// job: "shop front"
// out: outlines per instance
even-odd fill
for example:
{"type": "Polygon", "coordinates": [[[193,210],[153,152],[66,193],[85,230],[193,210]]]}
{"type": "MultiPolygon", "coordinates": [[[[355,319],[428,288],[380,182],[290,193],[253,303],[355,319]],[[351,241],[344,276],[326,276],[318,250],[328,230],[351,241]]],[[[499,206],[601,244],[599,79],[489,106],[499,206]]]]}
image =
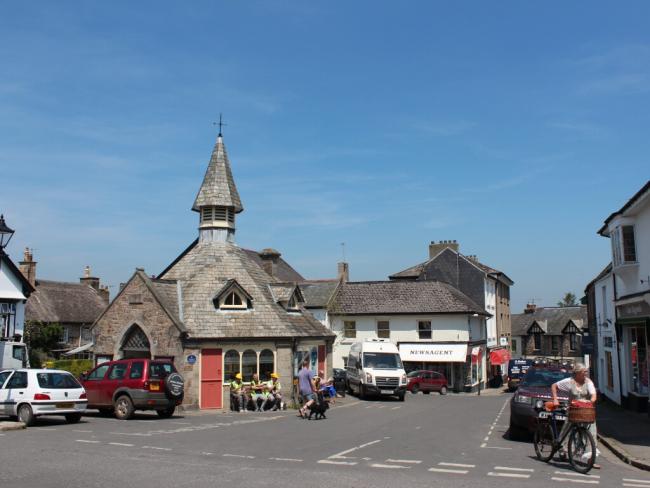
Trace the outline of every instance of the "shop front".
{"type": "Polygon", "coordinates": [[[489,386],[495,388],[503,387],[503,378],[507,371],[507,366],[511,356],[509,351],[505,348],[491,349],[488,356],[489,364],[489,386]]]}
{"type": "Polygon", "coordinates": [[[467,356],[467,343],[398,343],[401,358],[407,373],[418,370],[427,370],[439,372],[445,375],[447,380],[449,389],[456,391],[461,391],[464,385],[464,378],[463,374],[467,356]]]}
{"type": "Polygon", "coordinates": [[[622,358],[623,394],[622,403],[624,407],[640,412],[646,412],[650,415],[649,399],[650,395],[650,349],[648,343],[650,339],[650,306],[644,301],[617,306],[617,310],[619,318],[617,322],[617,330],[619,338],[623,344],[622,358]]]}

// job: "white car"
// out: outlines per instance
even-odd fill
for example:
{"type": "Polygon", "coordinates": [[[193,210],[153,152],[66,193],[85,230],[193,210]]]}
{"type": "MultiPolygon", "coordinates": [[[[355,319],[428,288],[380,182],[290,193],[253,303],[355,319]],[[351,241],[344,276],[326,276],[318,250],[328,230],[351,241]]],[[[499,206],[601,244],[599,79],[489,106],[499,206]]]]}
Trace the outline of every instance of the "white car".
{"type": "Polygon", "coordinates": [[[79,421],[87,406],[87,401],[85,389],[79,383],[69,372],[60,370],[40,369],[13,369],[0,371],[0,415],[15,417],[28,426],[33,425],[36,417],[44,415],[63,415],[68,423],[75,423],[79,421]]]}

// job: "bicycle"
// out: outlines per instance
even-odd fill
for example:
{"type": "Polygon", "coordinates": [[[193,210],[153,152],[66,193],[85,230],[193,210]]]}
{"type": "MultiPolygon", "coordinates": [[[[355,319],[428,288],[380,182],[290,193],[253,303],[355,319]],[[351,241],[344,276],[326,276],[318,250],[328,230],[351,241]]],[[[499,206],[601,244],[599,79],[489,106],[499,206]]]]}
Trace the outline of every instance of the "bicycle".
{"type": "Polygon", "coordinates": [[[567,406],[557,407],[551,402],[546,402],[542,410],[538,410],[537,420],[538,424],[534,436],[534,447],[537,458],[544,462],[548,462],[553,458],[554,454],[560,450],[564,441],[568,436],[568,459],[571,465],[578,473],[585,474],[591,470],[595,462],[596,456],[596,445],[592,435],[588,429],[588,423],[578,422],[572,422],[570,428],[561,436],[561,428],[557,423],[569,421],[567,406]]]}

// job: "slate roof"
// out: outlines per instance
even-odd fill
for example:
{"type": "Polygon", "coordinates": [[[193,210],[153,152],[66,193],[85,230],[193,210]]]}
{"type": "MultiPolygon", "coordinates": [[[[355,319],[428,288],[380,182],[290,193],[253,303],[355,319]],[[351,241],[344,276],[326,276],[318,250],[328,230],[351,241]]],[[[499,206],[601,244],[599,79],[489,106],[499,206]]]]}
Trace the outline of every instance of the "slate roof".
{"type": "Polygon", "coordinates": [[[209,164],[204,177],[203,181],[191,210],[199,211],[200,207],[207,206],[217,206],[234,207],[236,213],[242,212],[243,208],[233,177],[225,146],[221,136],[219,136],[213,150],[209,164]]]}
{"type": "MultiPolygon", "coordinates": [[[[283,259],[279,256],[275,270],[275,279],[285,282],[299,282],[305,279],[283,259]]],[[[261,268],[263,261],[258,252],[254,250],[244,249],[242,250],[250,256],[248,257],[256,262],[261,268]]]]}
{"type": "Polygon", "coordinates": [[[289,312],[276,302],[269,285],[279,282],[264,271],[250,253],[231,243],[209,242],[197,243],[160,276],[166,280],[177,280],[181,283],[182,297],[183,322],[190,338],[263,338],[286,337],[332,337],[333,333],[308,313],[289,312]],[[232,278],[252,297],[252,310],[217,310],[212,301],[216,293],[232,278]]]}
{"type": "Polygon", "coordinates": [[[477,314],[488,315],[481,307],[457,289],[445,283],[434,281],[377,281],[373,282],[345,282],[341,284],[329,307],[329,313],[336,315],[405,314],[479,313],[477,314]]]}
{"type": "Polygon", "coordinates": [[[528,313],[514,314],[511,316],[512,332],[512,336],[522,336],[528,334],[528,329],[536,322],[548,335],[561,335],[563,330],[571,320],[579,328],[585,327],[587,323],[587,310],[586,306],[576,306],[574,307],[537,307],[534,313],[528,313]]]}
{"type": "Polygon", "coordinates": [[[339,279],[334,279],[330,280],[308,280],[298,283],[305,299],[305,308],[326,308],[332,297],[336,291],[340,283],[339,279]]]}
{"type": "Polygon", "coordinates": [[[93,323],[102,313],[106,309],[107,304],[96,289],[86,284],[62,282],[45,280],[36,280],[36,289],[27,300],[25,315],[25,320],[30,321],[68,323],[78,323],[82,324],[93,323]]]}

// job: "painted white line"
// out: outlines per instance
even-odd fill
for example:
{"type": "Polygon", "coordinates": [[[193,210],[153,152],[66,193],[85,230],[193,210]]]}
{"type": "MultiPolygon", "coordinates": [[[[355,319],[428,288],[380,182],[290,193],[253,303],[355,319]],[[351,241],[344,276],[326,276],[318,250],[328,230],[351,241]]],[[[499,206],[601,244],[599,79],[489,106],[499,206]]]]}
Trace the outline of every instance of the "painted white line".
{"type": "Polygon", "coordinates": [[[483,440],[486,442],[490,439],[489,438],[487,435],[483,440]]]}
{"type": "Polygon", "coordinates": [[[375,468],[394,469],[410,469],[411,467],[412,466],[393,465],[381,464],[375,463],[377,464],[371,464],[370,466],[375,468]]]}
{"type": "Polygon", "coordinates": [[[584,478],[591,478],[598,479],[601,477],[598,475],[589,475],[577,473],[575,473],[567,471],[555,471],[554,474],[556,474],[566,476],[572,476],[584,478]]]}
{"type": "Polygon", "coordinates": [[[511,450],[514,448],[510,447],[505,447],[491,446],[483,445],[482,443],[481,447],[489,449],[506,450],[511,450]]]}
{"type": "Polygon", "coordinates": [[[91,433],[94,431],[90,430],[73,430],[73,432],[86,433],[91,433]]]}
{"type": "Polygon", "coordinates": [[[437,465],[444,466],[458,467],[467,468],[474,468],[477,467],[473,464],[469,464],[451,463],[441,462],[437,465]]]}
{"type": "Polygon", "coordinates": [[[88,443],[97,444],[101,441],[89,440],[85,440],[77,439],[76,442],[84,443],[88,443]]]}
{"type": "Polygon", "coordinates": [[[599,484],[599,481],[597,480],[580,479],[568,478],[552,477],[551,480],[561,482],[569,482],[587,484],[599,484]]]}
{"type": "Polygon", "coordinates": [[[534,472],[534,469],[522,468],[516,468],[499,466],[495,466],[494,469],[497,470],[509,471],[524,472],[534,472]]]}
{"type": "Polygon", "coordinates": [[[650,480],[631,479],[623,478],[623,481],[626,482],[639,483],[646,484],[650,484],[650,480]]]}
{"type": "Polygon", "coordinates": [[[286,458],[279,458],[271,457],[270,460],[280,461],[289,462],[303,462],[303,460],[302,459],[286,458]]]}
{"type": "Polygon", "coordinates": [[[488,476],[500,477],[521,478],[526,478],[524,479],[531,478],[529,474],[508,473],[496,472],[488,472],[488,476]]]}
{"type": "Polygon", "coordinates": [[[167,451],[172,451],[172,449],[170,448],[159,447],[153,446],[144,446],[141,448],[146,449],[158,450],[167,451]]]}
{"type": "Polygon", "coordinates": [[[202,455],[206,455],[210,456],[208,455],[212,455],[215,453],[207,452],[201,452],[202,455]]]}
{"type": "MultiPolygon", "coordinates": [[[[360,445],[344,451],[342,451],[336,454],[329,456],[328,459],[332,459],[340,457],[344,457],[346,453],[347,454],[374,444],[381,442],[381,440],[375,440],[360,445]]],[[[387,438],[385,437],[385,439],[389,439],[387,438]]]]}
{"type": "Polygon", "coordinates": [[[636,484],[628,483],[624,483],[621,485],[625,487],[636,488],[646,488],[650,485],[644,484],[636,484]]]}
{"type": "Polygon", "coordinates": [[[122,447],[132,447],[135,445],[131,444],[125,443],[109,442],[108,444],[110,445],[122,447]]]}
{"type": "Polygon", "coordinates": [[[224,457],[245,458],[243,459],[255,459],[255,456],[241,455],[233,454],[229,454],[227,453],[222,455],[224,457]]]}
{"type": "Polygon", "coordinates": [[[356,462],[336,461],[328,459],[322,459],[324,460],[319,460],[318,463],[323,464],[346,465],[355,465],[358,463],[356,462]]]}
{"type": "Polygon", "coordinates": [[[482,443],[480,447],[483,448],[484,448],[488,445],[485,443],[486,442],[482,443]]]}
{"type": "Polygon", "coordinates": [[[466,470],[445,469],[443,468],[429,468],[428,471],[433,472],[445,473],[454,474],[466,474],[470,471],[466,470]]]}
{"type": "Polygon", "coordinates": [[[401,408],[401,406],[396,406],[398,407],[392,407],[391,410],[396,410],[401,408]]]}
{"type": "Polygon", "coordinates": [[[396,459],[386,459],[386,462],[393,463],[415,464],[423,463],[422,462],[421,460],[414,460],[396,459]]]}

